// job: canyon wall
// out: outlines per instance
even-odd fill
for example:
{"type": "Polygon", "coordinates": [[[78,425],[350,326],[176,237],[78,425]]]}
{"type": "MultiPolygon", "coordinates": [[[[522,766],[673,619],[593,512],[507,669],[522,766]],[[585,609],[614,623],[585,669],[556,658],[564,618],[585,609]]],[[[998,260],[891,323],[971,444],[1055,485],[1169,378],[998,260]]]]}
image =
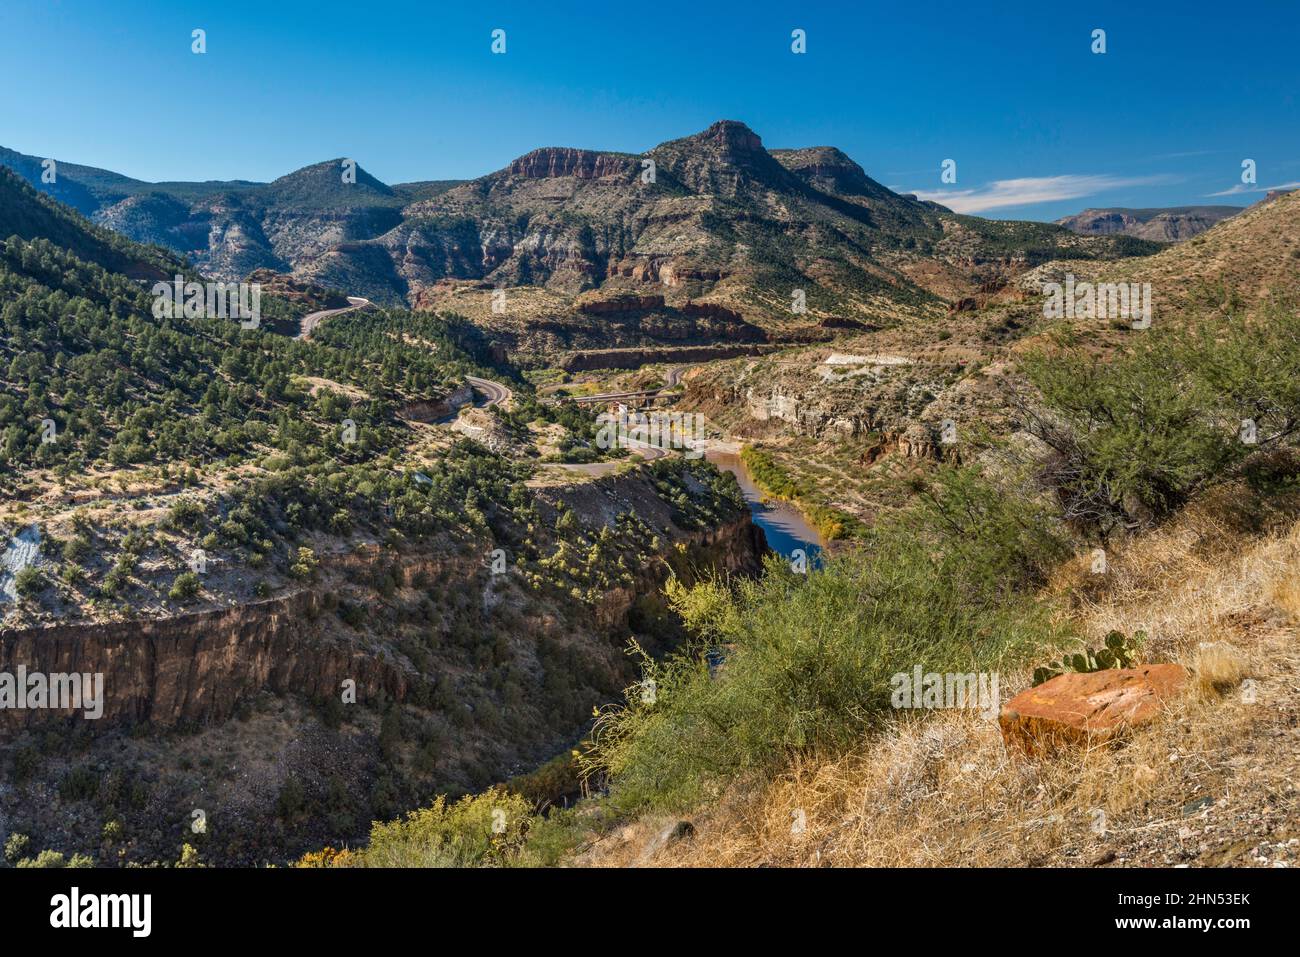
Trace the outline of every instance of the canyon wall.
{"type": "MultiPolygon", "coordinates": [[[[16,674],[20,664],[30,673],[101,673],[104,677],[103,722],[142,722],[161,727],[220,723],[231,718],[244,700],[263,691],[317,698],[339,695],[344,679],[355,680],[358,703],[374,702],[381,694],[403,701],[415,686],[434,676],[420,674],[408,660],[371,635],[338,626],[330,585],[314,585],[253,603],[162,618],[58,625],[0,632],[0,672],[16,674]]],[[[435,558],[371,547],[334,558],[331,573],[358,580],[381,568],[397,568],[402,585],[423,587],[436,601],[440,592],[484,588],[479,551],[435,558]]],[[[743,574],[755,573],[766,542],[747,512],[727,526],[679,534],[666,542],[666,551],[682,542],[694,567],[743,574]]],[[[627,615],[638,597],[658,589],[668,572],[665,563],[646,562],[634,587],[612,591],[593,612],[598,627],[621,640],[628,634],[627,615]]],[[[0,709],[0,731],[10,731],[79,714],[80,711],[0,709]]]]}

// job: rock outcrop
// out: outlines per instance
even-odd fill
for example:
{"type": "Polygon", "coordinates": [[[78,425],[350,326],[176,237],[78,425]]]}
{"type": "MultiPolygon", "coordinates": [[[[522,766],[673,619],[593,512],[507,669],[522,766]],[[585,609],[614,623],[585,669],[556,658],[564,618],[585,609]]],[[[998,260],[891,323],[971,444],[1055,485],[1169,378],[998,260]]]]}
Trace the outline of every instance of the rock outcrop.
{"type": "Polygon", "coordinates": [[[663,295],[645,295],[641,296],[622,296],[609,299],[579,302],[578,312],[588,315],[611,315],[646,312],[664,308],[665,303],[663,295]]]}
{"type": "Polygon", "coordinates": [[[467,383],[463,383],[445,397],[433,399],[409,402],[403,406],[399,413],[403,418],[419,422],[437,422],[449,417],[473,401],[473,388],[467,383]]]}
{"type": "Polygon", "coordinates": [[[512,161],[508,169],[511,175],[532,178],[554,178],[571,176],[580,179],[593,179],[605,176],[630,177],[641,169],[635,158],[609,153],[573,148],[548,147],[535,150],[512,161]]]}
{"type": "Polygon", "coordinates": [[[1187,670],[1176,664],[1156,664],[1132,668],[1100,670],[1096,672],[1061,674],[1012,698],[1002,709],[998,720],[1006,744],[1030,754],[1040,754],[1065,745],[1091,745],[1110,739],[1125,729],[1151,720],[1187,685],[1187,670]]]}

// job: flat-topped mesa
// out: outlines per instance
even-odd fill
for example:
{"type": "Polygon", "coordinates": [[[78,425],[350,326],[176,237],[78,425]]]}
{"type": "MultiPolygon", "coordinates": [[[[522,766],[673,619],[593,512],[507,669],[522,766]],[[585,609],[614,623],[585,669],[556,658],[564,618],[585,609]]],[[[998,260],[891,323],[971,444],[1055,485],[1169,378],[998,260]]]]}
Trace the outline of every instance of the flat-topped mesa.
{"type": "Polygon", "coordinates": [[[612,175],[625,176],[640,167],[633,158],[613,153],[563,147],[548,147],[535,150],[516,159],[509,165],[508,172],[512,175],[530,178],[553,178],[569,176],[581,179],[593,179],[612,175]]]}

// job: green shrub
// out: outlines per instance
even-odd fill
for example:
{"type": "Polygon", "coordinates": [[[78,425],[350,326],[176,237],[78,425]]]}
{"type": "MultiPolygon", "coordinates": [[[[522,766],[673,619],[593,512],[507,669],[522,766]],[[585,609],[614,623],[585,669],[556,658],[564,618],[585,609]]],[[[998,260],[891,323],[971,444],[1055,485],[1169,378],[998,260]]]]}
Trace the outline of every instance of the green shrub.
{"type": "Polygon", "coordinates": [[[670,581],[668,598],[697,638],[685,649],[660,664],[643,655],[645,677],[654,681],[654,696],[641,695],[642,684],[628,689],[628,705],[602,710],[585,760],[587,774],[608,780],[611,800],[618,809],[687,805],[744,772],[772,768],[798,751],[842,748],[889,720],[892,677],[922,665],[927,672],[998,671],[1066,638],[1068,632],[1025,592],[1065,553],[1043,512],[987,484],[968,470],[944,469],[913,509],[896,515],[871,532],[863,549],[829,560],[822,570],[796,575],[784,561],[770,560],[763,580],[728,584],[714,579],[688,589],[670,581]],[[719,668],[710,664],[719,654],[725,659],[719,668]]]}
{"type": "Polygon", "coordinates": [[[1027,356],[1022,368],[1042,395],[1046,411],[1025,407],[1027,426],[1056,453],[1045,475],[1061,499],[1067,519],[1107,526],[1120,522],[1149,524],[1170,513],[1195,493],[1256,451],[1293,444],[1300,427],[1300,313],[1274,303],[1255,321],[1220,316],[1203,319],[1191,326],[1147,330],[1127,351],[1105,357],[1073,346],[1027,356]],[[1240,440],[1242,421],[1254,422],[1258,439],[1253,445],[1240,440]]]}
{"type": "Polygon", "coordinates": [[[201,587],[201,583],[198,575],[191,571],[187,571],[180,574],[176,577],[168,593],[170,599],[176,601],[184,601],[197,595],[201,587]]]}
{"type": "Polygon", "coordinates": [[[581,769],[573,752],[567,751],[528,773],[516,776],[506,782],[505,787],[509,792],[526,798],[532,806],[542,808],[560,803],[564,798],[578,795],[581,791],[581,769]]]}
{"type": "Polygon", "coordinates": [[[62,868],[67,866],[65,856],[60,852],[52,850],[43,850],[34,858],[25,858],[18,861],[16,866],[20,868],[62,868]]]}
{"type": "Polygon", "coordinates": [[[16,783],[21,783],[27,780],[40,767],[40,753],[36,748],[29,746],[23,746],[16,751],[14,759],[14,775],[16,783]]]}
{"type": "Polygon", "coordinates": [[[13,832],[9,835],[4,844],[4,858],[11,864],[15,864],[27,855],[30,845],[30,839],[28,835],[17,832],[13,832]]]}
{"type": "Polygon", "coordinates": [[[35,566],[26,566],[18,571],[14,577],[14,586],[19,596],[28,599],[36,598],[46,586],[45,576],[35,566]]]}
{"type": "Polygon", "coordinates": [[[305,579],[313,576],[319,563],[314,551],[309,547],[304,546],[297,549],[295,559],[290,568],[290,572],[296,577],[305,579]]]}
{"type": "Polygon", "coordinates": [[[419,809],[392,823],[377,823],[372,826],[369,846],[364,853],[364,864],[370,867],[476,867],[509,864],[522,847],[528,827],[533,820],[530,805],[521,797],[493,789],[478,795],[468,796],[448,806],[445,796],[439,796],[430,807],[419,809]]]}
{"type": "Polygon", "coordinates": [[[87,536],[83,534],[77,534],[63,542],[61,551],[64,562],[75,565],[80,565],[91,552],[92,544],[87,536]]]}
{"type": "Polygon", "coordinates": [[[200,501],[194,498],[178,498],[171,507],[169,514],[169,522],[175,528],[181,530],[196,530],[203,526],[204,516],[204,508],[200,501]]]}
{"type": "Polygon", "coordinates": [[[91,800],[98,794],[100,781],[99,776],[94,770],[85,766],[77,766],[68,772],[61,781],[59,785],[60,796],[66,801],[91,800]]]}
{"type": "Polygon", "coordinates": [[[277,810],[281,819],[287,823],[292,823],[302,813],[306,806],[306,797],[304,788],[300,780],[295,776],[290,775],[285,781],[281,788],[277,802],[277,810]]]}

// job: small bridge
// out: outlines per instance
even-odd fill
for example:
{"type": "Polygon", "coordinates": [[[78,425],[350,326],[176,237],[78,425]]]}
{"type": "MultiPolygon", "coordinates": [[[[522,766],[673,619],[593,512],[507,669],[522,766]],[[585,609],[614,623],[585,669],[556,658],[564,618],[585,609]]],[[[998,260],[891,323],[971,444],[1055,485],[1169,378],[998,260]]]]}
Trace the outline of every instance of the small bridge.
{"type": "Polygon", "coordinates": [[[662,388],[653,389],[579,396],[561,396],[555,397],[561,402],[570,402],[578,404],[601,403],[624,399],[649,398],[656,397],[666,390],[662,388]]]}

